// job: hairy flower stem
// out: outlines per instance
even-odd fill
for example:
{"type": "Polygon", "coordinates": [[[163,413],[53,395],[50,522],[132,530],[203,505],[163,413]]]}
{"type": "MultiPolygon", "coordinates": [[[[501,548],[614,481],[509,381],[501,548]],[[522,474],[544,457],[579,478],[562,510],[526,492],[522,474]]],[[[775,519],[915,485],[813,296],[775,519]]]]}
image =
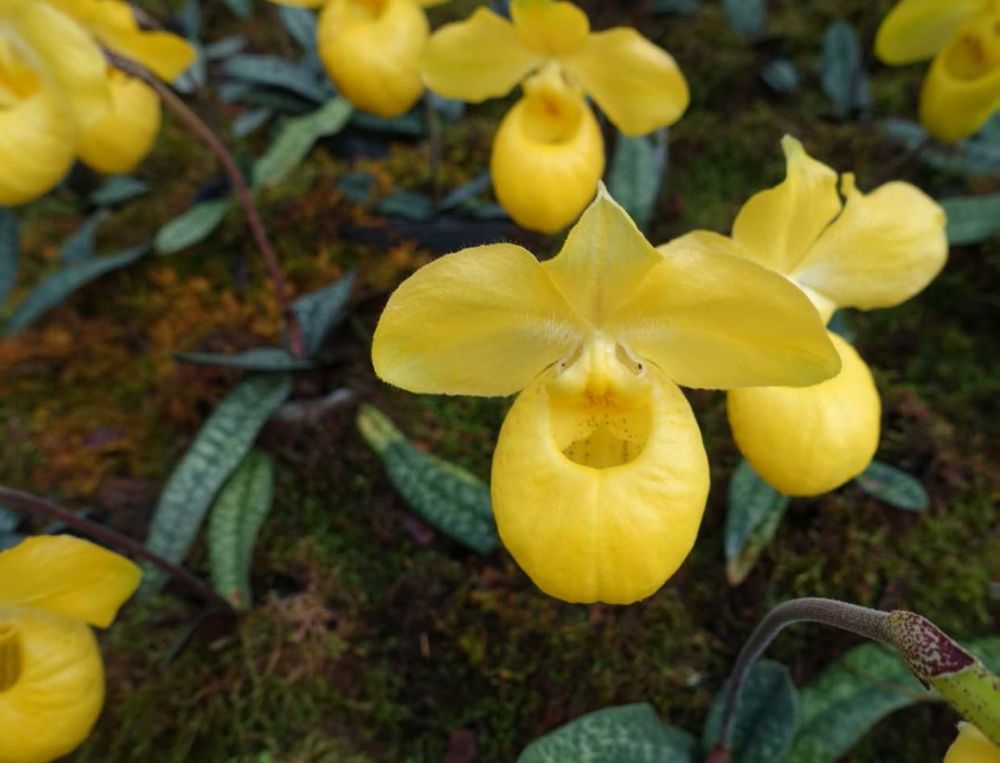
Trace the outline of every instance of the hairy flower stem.
{"type": "Polygon", "coordinates": [[[115,548],[134,558],[143,559],[157,566],[204,601],[214,610],[226,612],[234,611],[230,603],[189,571],[146,548],[143,544],[116,531],[91,521],[76,513],[40,497],[20,491],[0,486],[0,505],[19,509],[28,513],[62,523],[102,545],[115,548]]]}
{"type": "Polygon", "coordinates": [[[292,308],[286,281],[255,204],[252,192],[235,160],[222,139],[179,97],[171,89],[143,67],[130,60],[110,53],[105,53],[115,67],[142,80],[157,92],[162,100],[192,132],[196,134],[218,159],[229,178],[233,189],[245,212],[250,229],[268,271],[278,303],[282,312],[292,354],[300,359],[306,356],[301,327],[292,308]]]}
{"type": "Polygon", "coordinates": [[[745,644],[738,657],[727,685],[719,741],[709,754],[705,763],[729,763],[736,705],[739,694],[751,667],[782,630],[790,624],[803,621],[816,622],[846,630],[875,641],[891,644],[885,629],[885,623],[888,613],[836,600],[821,598],[801,598],[785,602],[772,609],[758,625],[745,644]]]}

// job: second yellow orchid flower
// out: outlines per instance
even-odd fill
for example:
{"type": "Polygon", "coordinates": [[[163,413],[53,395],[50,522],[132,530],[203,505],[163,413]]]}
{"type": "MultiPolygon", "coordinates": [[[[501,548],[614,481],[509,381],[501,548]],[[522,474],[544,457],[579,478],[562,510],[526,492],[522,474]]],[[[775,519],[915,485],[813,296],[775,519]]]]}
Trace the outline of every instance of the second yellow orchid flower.
{"type": "MultiPolygon", "coordinates": [[[[775,271],[799,287],[811,299],[825,323],[837,307],[853,307],[866,310],[897,305],[921,291],[943,268],[948,250],[943,209],[916,187],[902,182],[888,182],[866,195],[857,190],[850,172],[839,180],[846,202],[839,199],[837,172],[808,156],[799,141],[787,136],[782,141],[787,167],[786,179],[776,187],[755,194],[744,204],[733,225],[732,238],[698,230],[661,248],[666,254],[678,249],[722,250],[775,271]]],[[[879,439],[881,404],[870,370],[849,343],[831,333],[830,337],[841,358],[842,370],[836,377],[807,388],[766,387],[734,390],[728,394],[729,421],[738,447],[756,471],[775,488],[788,495],[814,495],[833,490],[865,470],[875,453],[879,439]]]]}
{"type": "Polygon", "coordinates": [[[497,396],[520,392],[504,422],[494,454],[491,489],[500,538],[539,588],[566,601],[628,603],[652,594],[680,566],[695,541],[709,487],[708,464],[697,423],[678,385],[718,388],[772,384],[810,385],[836,374],[840,364],[807,297],[783,278],[728,254],[678,247],[668,257],[657,252],[602,187],[597,197],[570,232],[559,255],[543,264],[522,247],[508,244],[483,245],[444,256],[415,272],[390,298],[375,332],[372,354],[375,371],[384,380],[413,392],[497,396]]]}

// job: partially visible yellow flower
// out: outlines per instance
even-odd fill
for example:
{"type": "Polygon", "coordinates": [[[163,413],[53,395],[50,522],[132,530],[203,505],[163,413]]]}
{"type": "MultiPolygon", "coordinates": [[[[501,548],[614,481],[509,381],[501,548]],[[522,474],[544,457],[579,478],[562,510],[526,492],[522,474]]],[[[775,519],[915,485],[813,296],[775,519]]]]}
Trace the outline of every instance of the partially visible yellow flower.
{"type": "Polygon", "coordinates": [[[875,48],[879,58],[890,65],[903,65],[934,57],[924,84],[920,100],[920,118],[931,134],[938,139],[949,142],[973,135],[1000,107],[1000,0],[901,0],[884,19],[877,33],[875,48]]]}
{"type": "Polygon", "coordinates": [[[567,80],[558,67],[549,67],[525,81],[523,98],[514,105],[501,122],[494,139],[491,158],[491,175],[498,200],[516,222],[526,228],[552,233],[565,227],[575,219],[593,197],[604,170],[605,156],[602,134],[596,119],[576,86],[567,80]]]}
{"type": "Polygon", "coordinates": [[[706,457],[696,420],[677,384],[711,389],[772,384],[812,385],[836,373],[840,364],[816,313],[802,293],[784,279],[743,260],[713,251],[677,247],[666,257],[652,248],[625,212],[601,187],[597,197],[571,230],[558,256],[540,264],[528,250],[509,244],[478,246],[445,256],[421,268],[392,294],[375,331],[372,354],[375,370],[382,379],[413,392],[497,396],[520,393],[503,424],[494,455],[491,492],[500,537],[517,561],[543,591],[567,601],[629,603],[654,593],[681,564],[695,541],[710,484],[706,457]]]}
{"type": "Polygon", "coordinates": [[[994,745],[977,727],[962,721],[959,725],[959,735],[949,748],[944,759],[944,763],[1000,763],[1000,747],[994,745]]]}
{"type": "MultiPolygon", "coordinates": [[[[890,182],[865,195],[856,189],[853,175],[847,172],[839,179],[845,202],[837,195],[838,176],[832,169],[808,156],[799,141],[787,136],[782,141],[787,163],[787,178],[778,186],[755,194],[744,205],[735,220],[731,239],[708,231],[696,231],[661,248],[666,254],[678,247],[725,251],[778,272],[800,288],[811,300],[825,323],[837,307],[852,307],[866,310],[897,305],[921,291],[943,268],[947,254],[944,210],[910,183],[890,182]]],[[[728,397],[730,423],[737,445],[759,475],[787,495],[816,495],[840,486],[864,470],[874,455],[879,437],[880,405],[870,370],[848,343],[834,338],[843,365],[841,373],[833,379],[805,389],[768,388],[732,390],[728,397]]]]}
{"type": "Polygon", "coordinates": [[[90,626],[107,627],[138,584],[141,570],[130,561],[91,543],[68,536],[43,536],[27,539],[11,550],[0,552],[0,759],[6,763],[45,763],[68,754],[85,739],[99,715],[104,699],[103,663],[90,626]]]}
{"type": "Polygon", "coordinates": [[[600,32],[591,32],[588,17],[573,3],[549,0],[511,0],[511,22],[481,6],[467,20],[442,27],[429,40],[423,56],[424,79],[429,88],[442,96],[473,102],[506,95],[527,76],[551,62],[557,63],[599,106],[620,131],[628,135],[640,135],[675,123],[684,112],[690,100],[687,85],[672,56],[629,27],[620,27],[600,32]]]}
{"type": "Polygon", "coordinates": [[[445,0],[273,0],[278,3],[299,7],[323,7],[318,23],[317,40],[320,56],[329,75],[340,92],[356,107],[385,118],[395,117],[406,112],[416,103],[423,91],[420,73],[420,58],[429,35],[429,26],[424,9],[445,0]]]}
{"type": "Polygon", "coordinates": [[[155,91],[143,82],[112,68],[108,73],[111,98],[111,108],[100,120],[84,130],[80,138],[77,152],[81,160],[93,169],[103,173],[116,174],[131,172],[145,157],[152,147],[159,130],[161,118],[160,100],[155,91]]]}

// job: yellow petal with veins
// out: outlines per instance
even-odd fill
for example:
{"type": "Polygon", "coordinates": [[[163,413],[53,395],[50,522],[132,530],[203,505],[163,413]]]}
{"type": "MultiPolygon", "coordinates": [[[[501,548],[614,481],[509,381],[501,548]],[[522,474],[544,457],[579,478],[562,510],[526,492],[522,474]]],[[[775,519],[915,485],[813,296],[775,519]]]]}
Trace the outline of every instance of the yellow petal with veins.
{"type": "Polygon", "coordinates": [[[520,390],[553,363],[569,354],[579,342],[582,330],[578,320],[531,253],[508,243],[469,248],[437,259],[414,273],[392,294],[375,331],[372,354],[375,371],[385,381],[413,392],[505,396],[520,390]]]}
{"type": "Polygon", "coordinates": [[[502,540],[520,566],[544,592],[567,601],[627,604],[651,595],[678,569],[694,544],[709,489],[708,466],[698,427],[688,404],[680,390],[652,368],[635,375],[618,360],[610,344],[594,344],[563,375],[552,373],[523,390],[505,419],[494,456],[491,487],[494,512],[502,540]]]}
{"type": "Polygon", "coordinates": [[[570,231],[559,255],[541,265],[552,281],[578,314],[594,328],[599,330],[629,300],[648,272],[660,263],[662,258],[638,229],[625,210],[613,200],[602,183],[594,200],[570,231]]]}
{"type": "Polygon", "coordinates": [[[525,45],[511,23],[487,8],[480,7],[466,20],[444,25],[433,34],[425,47],[422,58],[422,70],[424,82],[429,89],[441,96],[476,103],[492,98],[506,95],[526,76],[543,62],[543,56],[525,45]]]}
{"type": "Polygon", "coordinates": [[[956,30],[965,19],[981,10],[988,0],[900,0],[884,18],[877,32],[875,43],[876,55],[884,62],[891,65],[900,65],[931,58],[951,40],[956,30]]]}
{"type": "Polygon", "coordinates": [[[0,605],[0,759],[6,763],[45,763],[62,757],[74,749],[86,738],[98,717],[104,698],[104,677],[100,654],[91,630],[84,623],[39,610],[13,608],[0,605]]]}
{"type": "Polygon", "coordinates": [[[962,721],[959,725],[959,734],[946,753],[943,763],[1000,763],[1000,748],[995,745],[977,728],[971,724],[962,721]]]}
{"type": "Polygon", "coordinates": [[[835,377],[809,388],[765,387],[732,390],[728,393],[727,404],[729,423],[739,449],[758,474],[778,491],[791,496],[818,495],[837,488],[860,474],[870,463],[877,449],[880,429],[881,403],[871,372],[854,348],[832,332],[830,337],[842,361],[841,371],[835,377]]]}
{"type": "Polygon", "coordinates": [[[689,90],[682,73],[670,55],[631,28],[616,28],[589,35],[582,49],[576,54],[563,56],[560,61],[580,82],[615,126],[627,135],[640,135],[676,123],[689,105],[689,90]]]}
{"type": "Polygon", "coordinates": [[[515,29],[525,46],[545,56],[552,57],[571,55],[580,51],[584,45],[590,29],[589,21],[585,13],[570,2],[546,0],[512,0],[510,7],[511,16],[515,29]]]}
{"type": "Polygon", "coordinates": [[[36,199],[58,184],[72,166],[77,135],[73,116],[64,102],[49,89],[42,89],[23,99],[15,99],[11,106],[0,108],[0,164],[3,168],[0,178],[0,206],[14,206],[36,199]]]}
{"type": "Polygon", "coordinates": [[[605,153],[601,131],[594,116],[579,93],[569,86],[557,68],[533,77],[524,83],[525,96],[513,106],[501,122],[494,139],[491,157],[491,173],[495,192],[500,203],[516,222],[523,227],[548,233],[558,231],[572,222],[593,198],[604,169],[605,153]]]}
{"type": "Polygon", "coordinates": [[[134,591],[141,577],[140,569],[130,561],[93,543],[70,536],[37,536],[26,539],[13,548],[0,553],[0,611],[7,607],[21,607],[41,610],[106,628],[113,620],[118,610],[134,591]]]}
{"type": "Polygon", "coordinates": [[[756,193],[743,205],[734,222],[732,235],[745,249],[757,264],[786,275],[794,270],[821,233],[842,208],[837,191],[837,174],[827,166],[811,158],[805,151],[801,143],[789,135],[781,140],[786,159],[786,178],[778,186],[756,193]]]}
{"type": "Polygon", "coordinates": [[[839,306],[869,309],[894,306],[912,297],[924,288],[943,269],[948,251],[945,213],[937,203],[913,185],[902,182],[888,182],[866,195],[856,190],[852,174],[844,174],[843,190],[847,200],[842,213],[822,235],[791,275],[795,282],[820,294],[839,306]]]}
{"type": "Polygon", "coordinates": [[[160,127],[161,113],[159,97],[148,85],[117,70],[111,70],[108,75],[112,99],[112,109],[98,122],[86,129],[81,136],[77,152],[82,161],[97,171],[112,174],[130,173],[145,157],[152,147],[160,127]]]}

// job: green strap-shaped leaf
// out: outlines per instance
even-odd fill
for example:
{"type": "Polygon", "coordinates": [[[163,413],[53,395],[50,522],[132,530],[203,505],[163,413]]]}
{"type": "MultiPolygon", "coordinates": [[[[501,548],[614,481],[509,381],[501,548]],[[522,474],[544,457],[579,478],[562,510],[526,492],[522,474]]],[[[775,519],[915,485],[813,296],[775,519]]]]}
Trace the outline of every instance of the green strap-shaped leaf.
{"type": "Polygon", "coordinates": [[[856,478],[857,484],[868,494],[896,508],[917,512],[926,510],[929,505],[929,497],[920,482],[908,474],[896,468],[874,460],[863,473],[856,478]]]}
{"type": "Polygon", "coordinates": [[[126,175],[117,175],[110,177],[97,189],[90,194],[88,201],[93,205],[103,207],[112,207],[117,206],[145,194],[150,191],[149,185],[142,181],[126,175]]]}
{"type": "Polygon", "coordinates": [[[777,491],[759,477],[747,461],[743,460],[736,469],[730,482],[725,526],[724,547],[727,564],[726,571],[729,582],[733,585],[739,584],[748,576],[760,554],[772,539],[783,517],[789,501],[788,497],[777,491]]]}
{"type": "MultiPolygon", "coordinates": [[[[865,643],[855,648],[831,665],[813,681],[800,691],[802,714],[801,729],[786,763],[830,763],[839,759],[849,750],[880,720],[894,711],[918,702],[939,701],[941,696],[924,689],[911,673],[897,653],[885,646],[873,643],[865,643]]],[[[969,647],[979,654],[985,663],[997,667],[1000,662],[1000,636],[970,642],[969,647]]]]}
{"type": "Polygon", "coordinates": [[[13,334],[26,328],[47,312],[61,303],[76,290],[105,274],[133,263],[145,255],[150,249],[148,244],[144,243],[113,256],[93,258],[62,269],[46,278],[36,288],[32,290],[3,327],[3,333],[7,335],[13,334]]]}
{"type": "Polygon", "coordinates": [[[0,207],[0,305],[4,301],[16,282],[19,264],[19,234],[17,218],[11,209],[0,207]]]}
{"type": "Polygon", "coordinates": [[[281,88],[292,92],[317,104],[323,103],[329,95],[329,91],[317,81],[312,72],[302,66],[290,62],[280,57],[267,55],[242,54],[229,57],[222,65],[223,73],[231,77],[264,86],[281,88]]]}
{"type": "Polygon", "coordinates": [[[100,225],[108,216],[108,210],[99,209],[84,220],[80,226],[64,243],[59,252],[59,260],[61,264],[68,265],[77,264],[92,258],[96,255],[95,243],[97,230],[100,225]]]}
{"type": "Polygon", "coordinates": [[[271,372],[305,370],[315,367],[310,361],[295,358],[283,349],[271,347],[260,347],[235,355],[227,355],[218,353],[188,352],[175,353],[174,358],[181,362],[237,368],[252,371],[271,372]]]}
{"type": "MultiPolygon", "coordinates": [[[[174,563],[181,563],[192,545],[212,501],[219,490],[249,451],[261,427],[290,394],[291,380],[286,374],[252,376],[244,381],[222,400],[198,433],[187,452],[168,479],[155,510],[146,543],[147,547],[174,563]]],[[[161,590],[167,578],[159,569],[147,565],[139,595],[148,596],[161,590]]]]}
{"type": "Polygon", "coordinates": [[[665,726],[658,717],[653,707],[647,703],[638,703],[599,710],[583,716],[532,742],[517,759],[517,763],[692,763],[696,760],[697,742],[690,734],[674,727],[665,726]]]}
{"type": "Polygon", "coordinates": [[[666,167],[667,154],[666,131],[660,131],[652,143],[647,136],[628,136],[618,133],[609,178],[610,192],[631,216],[640,229],[645,229],[650,221],[666,167]]]}
{"type": "Polygon", "coordinates": [[[159,229],[154,240],[155,250],[161,254],[173,254],[203,241],[222,223],[230,207],[231,199],[227,197],[200,202],[168,222],[159,229]]]}
{"type": "Polygon", "coordinates": [[[950,245],[960,245],[978,243],[1000,232],[1000,194],[973,197],[956,197],[938,201],[947,214],[947,235],[950,245]]]}
{"type": "Polygon", "coordinates": [[[386,416],[372,406],[364,405],[359,410],[357,423],[362,436],[380,457],[392,482],[406,503],[419,515],[442,532],[478,553],[488,553],[499,545],[491,507],[489,489],[483,482],[467,471],[419,450],[411,444],[386,416]]]}
{"type": "Polygon", "coordinates": [[[766,0],[723,0],[723,7],[730,26],[737,31],[752,40],[760,38],[764,32],[766,21],[766,0]]]}
{"type": "MultiPolygon", "coordinates": [[[[736,705],[732,741],[733,763],[781,763],[786,760],[800,725],[800,704],[798,694],[786,668],[776,662],[761,660],[753,665],[744,683],[736,705]]],[[[703,747],[706,752],[718,742],[725,693],[723,689],[714,698],[703,732],[703,747]]]]}
{"type": "Polygon", "coordinates": [[[251,601],[250,572],[257,535],[263,522],[271,508],[273,483],[273,462],[267,454],[253,449],[222,488],[211,508],[208,533],[209,553],[212,582],[215,589],[237,609],[249,608],[251,601]]]}
{"type": "Polygon", "coordinates": [[[265,186],[279,182],[301,163],[317,140],[334,134],[340,131],[350,118],[353,108],[347,100],[341,97],[336,97],[316,111],[306,115],[290,119],[285,123],[274,142],[260,159],[254,164],[253,175],[254,186],[265,186]]]}
{"type": "Polygon", "coordinates": [[[356,273],[351,271],[328,286],[297,298],[291,306],[299,322],[306,350],[309,357],[315,357],[329,334],[343,318],[346,313],[356,273]]]}
{"type": "Polygon", "coordinates": [[[825,31],[822,60],[822,86],[833,102],[837,113],[841,118],[867,111],[870,105],[870,94],[857,33],[852,25],[839,19],[831,24],[825,31]]]}

